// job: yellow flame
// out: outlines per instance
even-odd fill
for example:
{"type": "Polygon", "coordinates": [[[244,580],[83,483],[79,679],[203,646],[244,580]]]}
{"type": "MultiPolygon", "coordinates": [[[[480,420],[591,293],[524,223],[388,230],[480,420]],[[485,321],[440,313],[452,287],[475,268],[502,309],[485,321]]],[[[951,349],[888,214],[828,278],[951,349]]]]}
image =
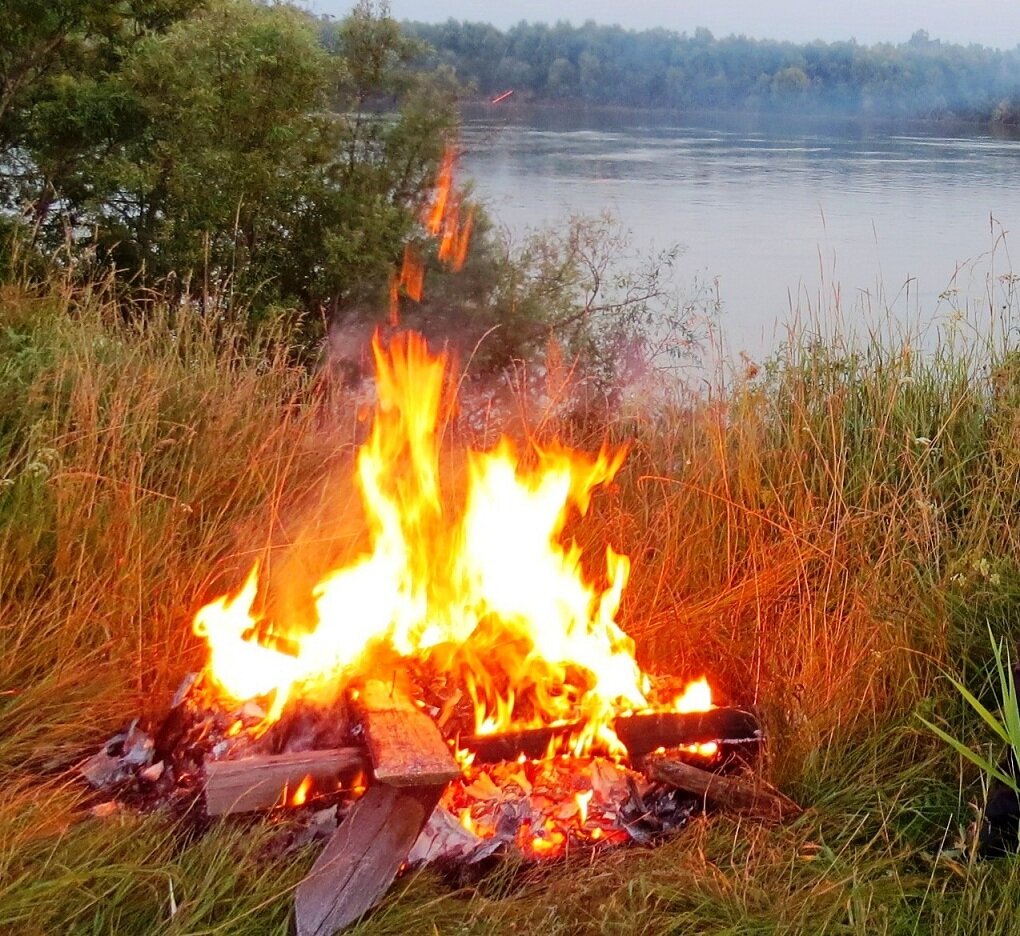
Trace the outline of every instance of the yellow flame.
{"type": "MultiPolygon", "coordinates": [[[[218,598],[197,612],[194,628],[209,642],[209,671],[226,695],[238,700],[272,696],[267,722],[277,719],[295,692],[314,697],[336,691],[351,673],[370,671],[377,650],[426,659],[462,681],[474,703],[477,733],[569,721],[583,725],[568,744],[573,754],[597,749],[622,751],[610,724],[617,711],[645,709],[649,684],[634,657],[634,643],[615,622],[630,569],[629,558],[607,547],[601,585],[582,568],[580,546],[563,535],[570,512],[586,513],[594,488],[612,481],[625,455],[605,448],[592,457],[556,445],[522,452],[506,438],[492,449],[467,453],[467,492],[460,509],[451,509],[443,497],[439,467],[440,422],[448,408],[446,357],[430,355],[421,337],[410,332],[374,346],[379,398],[369,438],[357,453],[355,477],[367,517],[369,548],[356,560],[325,575],[313,589],[314,622],[264,621],[256,609],[261,569],[254,567],[237,595],[218,598]]],[[[711,705],[707,681],[676,702],[678,712],[711,705]]]]}
{"type": "Polygon", "coordinates": [[[588,814],[588,807],[593,795],[594,791],[591,789],[577,792],[574,797],[578,810],[579,825],[582,826],[587,822],[588,814]]]}
{"type": "Polygon", "coordinates": [[[682,714],[710,710],[713,706],[711,688],[706,678],[703,677],[688,684],[682,694],[678,696],[674,702],[674,710],[682,714]]]}

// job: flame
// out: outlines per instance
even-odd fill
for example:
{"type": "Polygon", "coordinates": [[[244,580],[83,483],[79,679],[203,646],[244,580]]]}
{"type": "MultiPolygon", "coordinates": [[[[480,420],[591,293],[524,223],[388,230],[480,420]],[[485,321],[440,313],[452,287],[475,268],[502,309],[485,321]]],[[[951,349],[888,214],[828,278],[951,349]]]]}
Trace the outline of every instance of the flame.
{"type": "Polygon", "coordinates": [[[478,732],[571,720],[584,724],[570,750],[621,750],[610,723],[618,711],[647,708],[648,681],[634,658],[634,644],[615,621],[631,566],[627,557],[607,546],[601,585],[582,569],[580,546],[563,536],[570,514],[587,512],[594,489],[612,480],[625,454],[605,448],[592,457],[557,445],[521,451],[505,437],[492,449],[467,454],[467,493],[461,511],[451,511],[443,500],[439,470],[440,420],[449,407],[446,391],[447,358],[430,355],[422,337],[406,332],[385,345],[377,338],[374,345],[379,400],[370,436],[357,454],[356,473],[369,529],[370,548],[352,564],[330,571],[313,589],[314,619],[310,626],[264,620],[255,606],[262,574],[256,564],[237,595],[218,598],[197,612],[194,628],[209,644],[209,671],[227,696],[238,700],[272,696],[266,722],[276,721],[299,684],[303,696],[331,695],[350,673],[369,671],[373,653],[383,647],[402,656],[424,658],[461,677],[473,701],[478,732]]]}
{"type": "MultiPolygon", "coordinates": [[[[431,203],[423,209],[420,220],[429,236],[439,237],[438,260],[453,272],[461,271],[466,261],[474,223],[474,209],[470,206],[462,218],[462,196],[455,187],[454,178],[456,163],[456,151],[450,144],[444,151],[436,182],[432,190],[431,203]]],[[[389,282],[389,324],[395,328],[400,320],[400,294],[421,303],[424,292],[425,264],[420,251],[411,243],[405,246],[400,272],[391,274],[389,282]]]]}
{"type": "Polygon", "coordinates": [[[472,833],[478,834],[477,828],[471,814],[470,808],[465,807],[459,810],[458,817],[459,821],[463,828],[472,833]]]}
{"type": "Polygon", "coordinates": [[[454,184],[456,153],[452,146],[446,146],[432,197],[432,204],[426,210],[422,219],[426,229],[430,235],[440,237],[438,256],[454,272],[459,271],[464,265],[473,228],[474,214],[470,207],[462,217],[462,198],[454,184]]]}
{"type": "Polygon", "coordinates": [[[579,825],[582,826],[587,822],[588,814],[588,806],[593,796],[593,790],[589,789],[584,791],[577,792],[573,798],[578,808],[579,825]]]}
{"type": "Polygon", "coordinates": [[[719,753],[720,747],[718,743],[713,741],[701,742],[686,746],[683,750],[702,758],[708,759],[712,759],[719,753]]]}
{"type": "Polygon", "coordinates": [[[308,774],[302,780],[290,799],[290,806],[301,806],[306,802],[313,783],[312,777],[308,774]]]}
{"type": "Polygon", "coordinates": [[[426,209],[423,220],[429,233],[436,236],[443,230],[447,214],[447,208],[453,188],[454,174],[456,155],[452,146],[447,146],[444,151],[436,183],[433,189],[432,205],[426,209]]]}
{"type": "MultiPolygon", "coordinates": [[[[612,480],[625,454],[605,448],[592,457],[556,445],[522,452],[506,437],[490,450],[467,454],[467,493],[461,512],[451,512],[443,501],[439,471],[439,424],[448,403],[445,391],[448,363],[445,356],[431,356],[422,337],[406,332],[385,346],[378,337],[374,343],[379,401],[369,438],[358,453],[355,470],[369,528],[370,549],[352,564],[329,572],[313,589],[315,618],[310,628],[262,619],[256,607],[261,571],[256,564],[237,595],[220,597],[197,612],[193,629],[209,643],[209,671],[226,695],[238,700],[272,696],[266,723],[277,720],[298,684],[304,696],[330,695],[352,673],[370,670],[372,653],[383,646],[402,656],[425,658],[461,677],[474,704],[478,733],[571,720],[584,724],[570,746],[578,754],[593,748],[621,752],[610,722],[617,711],[647,708],[648,681],[635,660],[633,643],[615,621],[631,566],[627,557],[607,546],[602,586],[591,580],[582,567],[580,547],[562,535],[571,512],[586,513],[595,488],[612,480]]],[[[711,706],[709,685],[702,679],[675,702],[677,712],[711,706]]]]}
{"type": "Polygon", "coordinates": [[[713,708],[712,694],[710,686],[706,678],[702,677],[687,685],[683,693],[675,699],[673,707],[676,712],[681,714],[704,711],[713,708]]]}

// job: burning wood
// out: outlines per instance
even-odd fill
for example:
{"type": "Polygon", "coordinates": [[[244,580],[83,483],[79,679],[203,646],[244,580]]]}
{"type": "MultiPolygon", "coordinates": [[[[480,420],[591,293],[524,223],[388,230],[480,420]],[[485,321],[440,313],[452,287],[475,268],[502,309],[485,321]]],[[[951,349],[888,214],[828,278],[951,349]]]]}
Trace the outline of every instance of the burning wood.
{"type": "MultiPolygon", "coordinates": [[[[662,748],[684,747],[711,744],[732,746],[758,744],[762,738],[760,728],[753,714],[738,709],[722,707],[703,712],[682,713],[672,712],[639,714],[617,718],[613,723],[613,729],[631,757],[636,758],[662,748]]],[[[552,750],[569,749],[570,739],[578,734],[584,726],[576,723],[505,733],[469,736],[460,739],[459,746],[473,755],[476,764],[515,760],[521,756],[530,759],[542,759],[552,750]]]]}
{"type": "Polygon", "coordinates": [[[434,722],[422,711],[394,684],[386,684],[379,680],[368,680],[352,694],[353,706],[362,716],[366,740],[370,751],[374,778],[382,783],[406,787],[442,785],[460,776],[461,771],[434,722]]]}
{"type": "Polygon", "coordinates": [[[362,748],[347,747],[338,749],[248,757],[238,760],[208,761],[205,767],[206,776],[205,793],[206,811],[210,816],[266,809],[287,801],[288,792],[295,791],[307,779],[329,789],[336,789],[342,778],[362,773],[368,766],[368,761],[362,748]]]}
{"type": "MultiPolygon", "coordinates": [[[[209,761],[206,765],[206,806],[209,816],[269,808],[284,801],[289,790],[293,790],[308,776],[322,785],[335,784],[339,778],[372,766],[375,780],[397,786],[423,786],[446,783],[460,777],[461,770],[431,719],[400,691],[379,681],[369,681],[359,692],[354,704],[361,714],[369,753],[356,746],[307,752],[252,756],[236,760],[209,761]]],[[[637,715],[619,719],[616,726],[632,760],[663,748],[687,749],[689,755],[706,762],[716,761],[721,754],[738,747],[745,749],[760,744],[761,730],[753,714],[742,710],[722,707],[703,713],[674,713],[637,715]]],[[[577,726],[565,726],[459,739],[458,748],[471,754],[475,765],[543,759],[557,740],[565,740],[577,726]]]]}

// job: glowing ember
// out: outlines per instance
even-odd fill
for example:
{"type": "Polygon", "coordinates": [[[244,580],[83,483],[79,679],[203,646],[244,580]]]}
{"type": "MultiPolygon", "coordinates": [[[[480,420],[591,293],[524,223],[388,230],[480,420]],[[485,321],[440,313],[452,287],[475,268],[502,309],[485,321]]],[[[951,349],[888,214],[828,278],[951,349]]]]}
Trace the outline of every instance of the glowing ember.
{"type": "MultiPolygon", "coordinates": [[[[627,828],[641,822],[646,805],[627,806],[635,790],[647,794],[650,787],[641,775],[614,761],[603,758],[556,758],[545,760],[495,764],[482,769],[468,767],[463,778],[449,785],[439,807],[465,830],[484,842],[511,845],[522,855],[535,860],[556,857],[573,845],[610,846],[630,840],[635,833],[627,828]]],[[[491,848],[481,848],[484,855],[493,852],[491,848]]]]}

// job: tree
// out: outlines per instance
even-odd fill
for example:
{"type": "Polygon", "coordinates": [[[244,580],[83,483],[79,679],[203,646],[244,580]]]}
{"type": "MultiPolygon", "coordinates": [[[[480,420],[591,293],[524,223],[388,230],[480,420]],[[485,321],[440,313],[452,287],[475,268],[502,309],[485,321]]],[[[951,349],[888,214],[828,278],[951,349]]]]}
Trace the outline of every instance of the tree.
{"type": "Polygon", "coordinates": [[[999,50],[943,43],[920,30],[902,45],[860,46],[854,42],[796,44],[736,36],[717,38],[705,28],[690,35],[659,29],[637,32],[589,21],[578,27],[559,22],[554,28],[523,22],[501,33],[491,27],[449,21],[441,26],[413,23],[407,27],[437,48],[431,60],[453,66],[459,77],[476,85],[483,93],[514,87],[531,98],[563,100],[569,97],[599,103],[646,107],[807,108],[925,116],[954,114],[959,116],[991,118],[999,101],[1014,94],[1020,83],[1020,49],[999,50]]]}
{"type": "Polygon", "coordinates": [[[211,0],[206,6],[158,31],[146,31],[100,68],[64,73],[49,80],[45,92],[24,104],[17,152],[26,169],[19,188],[29,204],[39,243],[52,247],[64,242],[82,257],[87,249],[135,285],[166,284],[207,304],[210,298],[243,299],[258,310],[280,300],[319,314],[307,320],[319,322],[385,280],[413,229],[453,120],[452,93],[444,74],[426,77],[412,67],[421,45],[404,37],[385,9],[365,2],[321,41],[314,20],[295,8],[235,0],[211,0]]]}
{"type": "MultiPolygon", "coordinates": [[[[57,97],[68,97],[71,88],[101,80],[137,42],[190,14],[202,0],[127,0],[117,3],[101,0],[0,0],[0,23],[4,24],[0,49],[0,209],[13,209],[27,202],[34,209],[47,207],[56,196],[54,183],[34,155],[47,135],[54,150],[59,129],[42,127],[37,114],[57,97]]],[[[63,159],[73,159],[72,148],[63,147],[63,159]]]]}

